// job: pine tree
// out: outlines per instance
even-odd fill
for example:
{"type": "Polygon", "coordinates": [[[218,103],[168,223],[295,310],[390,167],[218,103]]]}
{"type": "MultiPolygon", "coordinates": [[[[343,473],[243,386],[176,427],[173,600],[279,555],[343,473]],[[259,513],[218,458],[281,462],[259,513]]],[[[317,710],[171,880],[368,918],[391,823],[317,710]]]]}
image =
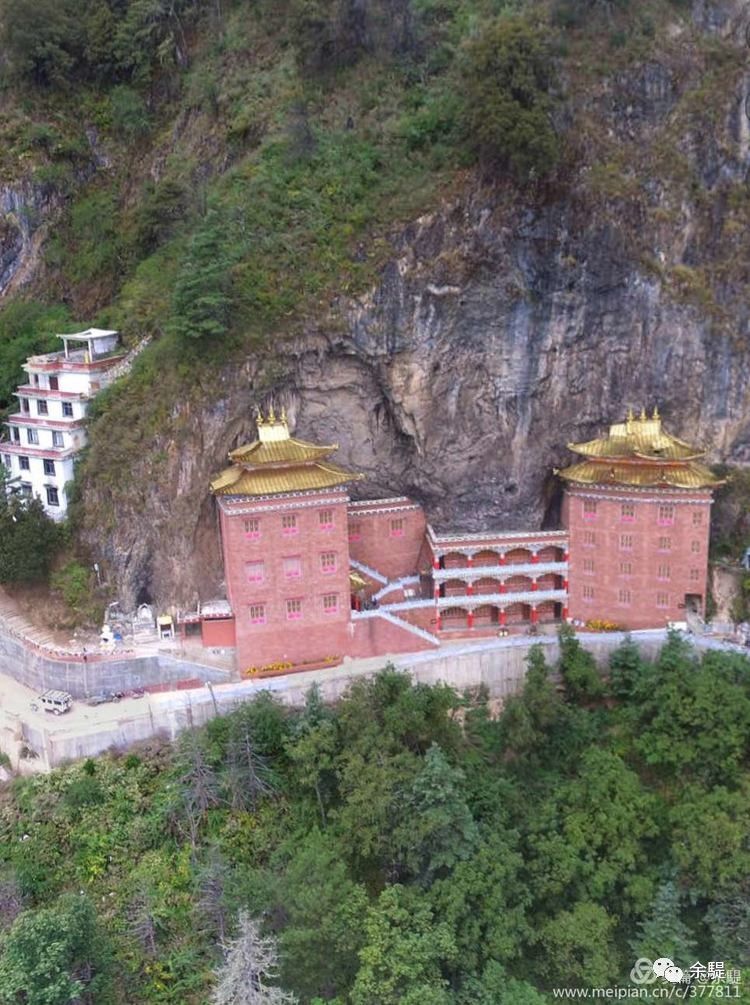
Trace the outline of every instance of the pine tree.
{"type": "Polygon", "coordinates": [[[173,294],[171,328],[180,337],[194,339],[223,336],[228,329],[231,299],[230,294],[231,287],[230,260],[225,248],[225,230],[216,211],[210,211],[204,224],[194,235],[176,281],[173,294]]]}
{"type": "Polygon", "coordinates": [[[224,944],[226,957],[224,963],[217,973],[217,983],[211,998],[212,1005],[284,1005],[296,1003],[296,997],[269,983],[276,978],[278,970],[278,953],[275,940],[261,935],[259,923],[250,917],[246,911],[240,911],[237,936],[224,944]]]}
{"type": "Polygon", "coordinates": [[[646,957],[653,960],[665,957],[672,959],[677,965],[684,968],[688,966],[694,957],[694,947],[691,931],[680,917],[681,896],[674,882],[668,881],[661,885],[658,889],[649,913],[638,925],[637,936],[630,944],[635,958],[646,957]]]}

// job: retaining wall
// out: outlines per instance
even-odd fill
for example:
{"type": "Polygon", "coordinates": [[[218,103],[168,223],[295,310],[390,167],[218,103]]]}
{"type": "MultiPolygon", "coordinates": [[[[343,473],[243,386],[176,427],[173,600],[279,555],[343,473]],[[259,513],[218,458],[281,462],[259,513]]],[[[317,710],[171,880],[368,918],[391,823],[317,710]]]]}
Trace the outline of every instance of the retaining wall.
{"type": "Polygon", "coordinates": [[[41,649],[31,647],[0,628],[0,672],[38,692],[51,688],[68,691],[74,698],[81,699],[97,693],[124,690],[192,678],[222,683],[232,679],[231,672],[159,653],[149,656],[130,656],[103,658],[93,654],[85,662],[80,658],[51,658],[41,649]]]}
{"type": "MultiPolygon", "coordinates": [[[[229,683],[207,688],[151,694],[144,701],[128,703],[135,708],[99,728],[89,723],[83,732],[77,733],[64,717],[47,725],[28,725],[22,716],[7,713],[0,718],[0,746],[21,770],[45,770],[67,760],[96,755],[112,747],[123,749],[139,741],[161,734],[173,738],[185,727],[202,725],[217,714],[225,713],[263,691],[270,691],[288,706],[301,706],[311,685],[317,683],[324,699],[329,702],[338,700],[355,680],[374,673],[388,662],[410,673],[414,681],[427,684],[448,683],[459,691],[484,686],[491,698],[503,700],[519,690],[525,674],[528,649],[537,642],[543,646],[549,663],[553,664],[558,654],[557,637],[542,636],[537,639],[492,640],[485,643],[450,647],[438,652],[419,653],[376,660],[348,660],[340,666],[269,678],[229,683]],[[18,753],[23,742],[39,754],[38,760],[30,762],[18,761],[18,753]]],[[[624,638],[619,634],[582,636],[581,641],[604,669],[611,652],[624,638]]],[[[665,640],[664,631],[634,633],[633,637],[646,658],[654,657],[665,640]]]]}

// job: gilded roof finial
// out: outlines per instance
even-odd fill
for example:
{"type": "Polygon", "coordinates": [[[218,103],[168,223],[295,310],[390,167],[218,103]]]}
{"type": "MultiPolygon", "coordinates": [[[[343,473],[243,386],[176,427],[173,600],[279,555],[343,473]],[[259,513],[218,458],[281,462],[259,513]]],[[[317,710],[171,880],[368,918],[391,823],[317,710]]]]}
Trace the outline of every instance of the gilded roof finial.
{"type": "Polygon", "coordinates": [[[269,408],[269,422],[273,424],[277,421],[276,420],[273,404],[271,404],[269,408]]]}
{"type": "Polygon", "coordinates": [[[281,417],[281,419],[282,423],[286,424],[287,422],[287,418],[286,411],[284,406],[282,406],[281,417]]]}
{"type": "Polygon", "coordinates": [[[632,407],[629,407],[627,413],[627,420],[625,420],[629,423],[632,423],[634,419],[634,415],[632,407]]]}
{"type": "Polygon", "coordinates": [[[642,408],[640,416],[640,421],[646,421],[647,419],[645,408],[642,408]]]}
{"type": "Polygon", "coordinates": [[[264,423],[264,419],[262,411],[260,407],[258,407],[257,412],[257,424],[259,425],[263,425],[264,423]]]}
{"type": "Polygon", "coordinates": [[[655,406],[653,412],[653,419],[657,420],[658,419],[660,418],[660,414],[658,408],[658,406],[655,406]]]}

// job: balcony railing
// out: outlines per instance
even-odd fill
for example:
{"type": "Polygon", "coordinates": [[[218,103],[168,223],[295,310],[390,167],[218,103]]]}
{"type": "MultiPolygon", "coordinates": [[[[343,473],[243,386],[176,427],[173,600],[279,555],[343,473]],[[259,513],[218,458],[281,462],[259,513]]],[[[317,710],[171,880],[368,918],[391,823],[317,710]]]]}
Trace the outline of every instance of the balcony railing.
{"type": "Polygon", "coordinates": [[[568,562],[541,562],[539,563],[526,563],[485,566],[463,566],[432,571],[433,580],[440,583],[455,579],[470,582],[485,578],[492,579],[507,579],[515,575],[527,575],[535,579],[549,573],[566,576],[568,571],[568,562]]]}

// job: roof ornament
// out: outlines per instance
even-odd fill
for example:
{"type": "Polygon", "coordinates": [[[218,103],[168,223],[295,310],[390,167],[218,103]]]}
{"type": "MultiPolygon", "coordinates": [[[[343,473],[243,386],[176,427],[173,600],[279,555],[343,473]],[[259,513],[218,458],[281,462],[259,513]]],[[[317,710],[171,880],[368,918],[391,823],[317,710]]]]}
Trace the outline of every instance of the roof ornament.
{"type": "Polygon", "coordinates": [[[653,412],[653,419],[656,420],[660,419],[660,414],[658,408],[658,406],[655,406],[653,412]]]}
{"type": "Polygon", "coordinates": [[[271,424],[275,424],[276,420],[273,404],[271,404],[269,408],[268,420],[271,424]]]}
{"type": "Polygon", "coordinates": [[[629,425],[630,424],[634,421],[634,415],[632,407],[629,407],[627,413],[626,421],[629,425]]]}
{"type": "Polygon", "coordinates": [[[640,417],[639,416],[640,421],[647,421],[647,415],[644,407],[642,407],[640,417]]]}
{"type": "Polygon", "coordinates": [[[259,426],[264,424],[264,417],[262,411],[260,407],[258,407],[257,412],[257,423],[259,426]]]}

